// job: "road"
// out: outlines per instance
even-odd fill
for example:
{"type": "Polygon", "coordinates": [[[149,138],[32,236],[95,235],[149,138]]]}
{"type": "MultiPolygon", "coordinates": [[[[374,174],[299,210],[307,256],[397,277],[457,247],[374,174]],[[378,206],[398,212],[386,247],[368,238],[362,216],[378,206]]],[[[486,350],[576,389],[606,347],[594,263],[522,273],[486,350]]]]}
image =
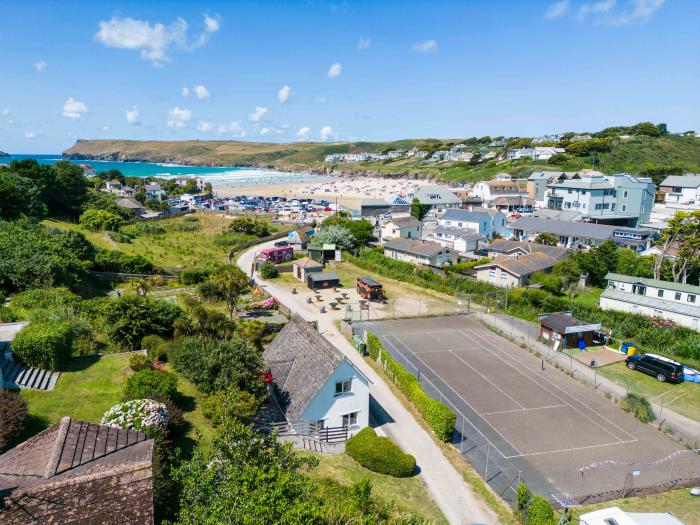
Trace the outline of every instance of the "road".
{"type": "MultiPolygon", "coordinates": [[[[371,395],[388,415],[379,427],[380,431],[389,436],[406,452],[412,454],[421,470],[420,475],[428,491],[451,525],[467,525],[475,523],[493,525],[500,523],[497,516],[464,480],[455,467],[449,462],[433,439],[419,424],[393,393],[382,377],[364,360],[333,324],[333,317],[324,314],[320,314],[317,307],[303,302],[300,297],[283,288],[262,280],[256,274],[255,278],[259,285],[305,319],[309,321],[317,321],[319,331],[337,348],[364,374],[372,381],[371,395]]],[[[273,246],[274,241],[251,248],[242,254],[237,261],[238,266],[249,276],[255,255],[262,249],[273,246]]]]}

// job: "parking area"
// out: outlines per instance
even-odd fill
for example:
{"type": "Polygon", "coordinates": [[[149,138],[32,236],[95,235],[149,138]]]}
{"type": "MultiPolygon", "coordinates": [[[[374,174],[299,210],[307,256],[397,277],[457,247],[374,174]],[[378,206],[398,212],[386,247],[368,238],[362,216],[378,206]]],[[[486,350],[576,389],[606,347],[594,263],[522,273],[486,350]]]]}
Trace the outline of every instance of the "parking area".
{"type": "Polygon", "coordinates": [[[604,398],[560,371],[544,365],[538,358],[485,328],[470,316],[447,317],[362,323],[359,327],[377,335],[386,349],[408,370],[418,376],[428,394],[444,401],[459,415],[454,443],[496,489],[506,497],[513,495],[514,479],[523,479],[538,492],[549,495],[566,493],[578,499],[611,492],[661,485],[681,477],[700,476],[700,458],[692,453],[682,454],[678,465],[669,457],[686,450],[651,426],[643,424],[604,398]],[[592,464],[596,467],[579,469],[592,464]]]}

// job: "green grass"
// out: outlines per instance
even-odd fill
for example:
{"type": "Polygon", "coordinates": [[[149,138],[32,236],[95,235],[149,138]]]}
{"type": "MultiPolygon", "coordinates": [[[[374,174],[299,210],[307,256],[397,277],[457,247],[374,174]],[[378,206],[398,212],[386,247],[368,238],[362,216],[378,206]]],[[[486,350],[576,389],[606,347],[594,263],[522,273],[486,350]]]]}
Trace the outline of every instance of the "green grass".
{"type": "Polygon", "coordinates": [[[374,494],[388,500],[392,500],[402,508],[413,513],[424,517],[435,524],[448,524],[447,520],[432,499],[418,477],[398,478],[372,472],[365,468],[345,454],[333,455],[328,456],[306,453],[315,457],[320,461],[318,467],[309,473],[310,477],[321,479],[328,478],[343,484],[352,484],[366,477],[371,479],[374,494]]]}
{"type": "Polygon", "coordinates": [[[700,497],[690,495],[689,489],[680,489],[653,495],[616,500],[573,509],[572,514],[573,518],[572,523],[578,524],[578,517],[582,514],[609,507],[616,506],[627,512],[671,512],[687,525],[700,525],[700,497]]]}
{"type": "Polygon", "coordinates": [[[593,306],[597,307],[599,304],[599,299],[604,289],[595,287],[593,288],[584,290],[579,292],[577,296],[575,297],[575,301],[588,306],[593,306]]]}

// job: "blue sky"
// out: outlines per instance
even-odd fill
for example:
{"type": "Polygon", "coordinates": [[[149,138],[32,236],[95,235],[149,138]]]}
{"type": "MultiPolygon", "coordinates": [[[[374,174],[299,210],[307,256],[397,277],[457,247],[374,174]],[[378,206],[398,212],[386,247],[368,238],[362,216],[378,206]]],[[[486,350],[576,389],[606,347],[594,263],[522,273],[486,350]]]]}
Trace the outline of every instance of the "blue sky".
{"type": "Polygon", "coordinates": [[[57,152],[72,145],[76,138],[185,139],[221,139],[262,141],[331,140],[384,140],[415,137],[447,138],[492,135],[536,135],[551,132],[594,130],[644,120],[667,122],[671,131],[700,130],[700,2],[689,0],[429,1],[169,2],[43,2],[3,1],[3,28],[0,34],[0,150],[21,153],[57,152]]]}

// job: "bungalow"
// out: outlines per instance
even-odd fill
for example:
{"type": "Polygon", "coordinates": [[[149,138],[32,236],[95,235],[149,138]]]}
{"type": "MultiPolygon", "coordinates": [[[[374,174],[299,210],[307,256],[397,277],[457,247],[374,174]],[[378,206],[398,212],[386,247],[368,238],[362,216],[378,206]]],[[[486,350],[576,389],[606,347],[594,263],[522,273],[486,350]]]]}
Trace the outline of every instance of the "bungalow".
{"type": "Polygon", "coordinates": [[[138,525],[152,525],[154,521],[152,461],[154,441],[141,432],[123,430],[64,417],[61,421],[0,456],[0,522],[4,524],[47,523],[75,524],[88,523],[126,523],[138,525]]]}
{"type": "Polygon", "coordinates": [[[504,213],[497,209],[475,208],[468,210],[447,210],[438,221],[439,226],[469,230],[477,232],[486,238],[490,238],[497,234],[500,235],[504,232],[506,224],[506,217],[504,213]]]}
{"type": "Polygon", "coordinates": [[[427,215],[434,216],[444,213],[447,209],[458,208],[462,205],[462,200],[458,197],[448,188],[444,186],[432,185],[422,186],[416,191],[415,196],[421,204],[429,205],[430,209],[427,215]]]}
{"type": "Polygon", "coordinates": [[[693,210],[700,210],[700,175],[686,175],[684,176],[669,176],[659,185],[659,192],[663,195],[665,204],[670,207],[692,211],[693,210]]]}
{"type": "Polygon", "coordinates": [[[482,234],[468,230],[438,226],[431,231],[425,238],[425,240],[435,242],[445,247],[461,254],[474,251],[478,248],[478,244],[483,238],[482,234]]]}
{"type": "Polygon", "coordinates": [[[123,198],[115,200],[115,204],[120,207],[125,208],[132,212],[136,218],[140,218],[146,211],[145,207],[133,198],[123,198]]]}
{"type": "Polygon", "coordinates": [[[526,241],[516,241],[504,239],[498,239],[493,241],[485,248],[488,252],[488,256],[492,258],[500,256],[510,256],[510,257],[540,252],[556,259],[562,259],[569,251],[564,247],[544,245],[526,241]]]}
{"type": "Polygon", "coordinates": [[[613,273],[609,273],[604,277],[608,282],[608,287],[601,295],[599,302],[600,308],[627,312],[668,319],[694,330],[700,330],[700,286],[691,285],[640,277],[636,277],[613,273]]]}
{"type": "Polygon", "coordinates": [[[445,247],[440,244],[423,240],[415,240],[399,238],[388,241],[384,246],[384,255],[389,258],[412,263],[432,266],[437,267],[453,264],[457,262],[457,254],[452,250],[445,247]]]}
{"type": "Polygon", "coordinates": [[[534,273],[547,271],[551,269],[557,261],[557,259],[540,252],[536,252],[525,255],[512,257],[504,256],[497,257],[488,263],[481,265],[475,267],[477,280],[505,287],[514,287],[526,285],[529,281],[530,276],[534,273]]]}
{"type": "Polygon", "coordinates": [[[380,240],[388,240],[397,238],[414,239],[420,239],[422,226],[420,221],[411,215],[403,217],[393,217],[387,220],[380,228],[380,240]]]}
{"type": "Polygon", "coordinates": [[[352,433],[369,425],[369,389],[372,383],[361,371],[332,344],[299,315],[295,314],[263,353],[263,357],[268,367],[272,380],[269,386],[271,398],[289,422],[303,421],[316,424],[318,428],[347,427],[352,433]]]}
{"type": "Polygon", "coordinates": [[[144,191],[147,199],[152,200],[163,200],[166,196],[166,192],[162,188],[158,182],[144,184],[144,191]]]}
{"type": "Polygon", "coordinates": [[[292,265],[293,269],[293,275],[302,282],[306,283],[308,278],[309,274],[322,272],[324,267],[322,263],[316,261],[308,257],[304,257],[300,259],[294,260],[292,265]]]}

